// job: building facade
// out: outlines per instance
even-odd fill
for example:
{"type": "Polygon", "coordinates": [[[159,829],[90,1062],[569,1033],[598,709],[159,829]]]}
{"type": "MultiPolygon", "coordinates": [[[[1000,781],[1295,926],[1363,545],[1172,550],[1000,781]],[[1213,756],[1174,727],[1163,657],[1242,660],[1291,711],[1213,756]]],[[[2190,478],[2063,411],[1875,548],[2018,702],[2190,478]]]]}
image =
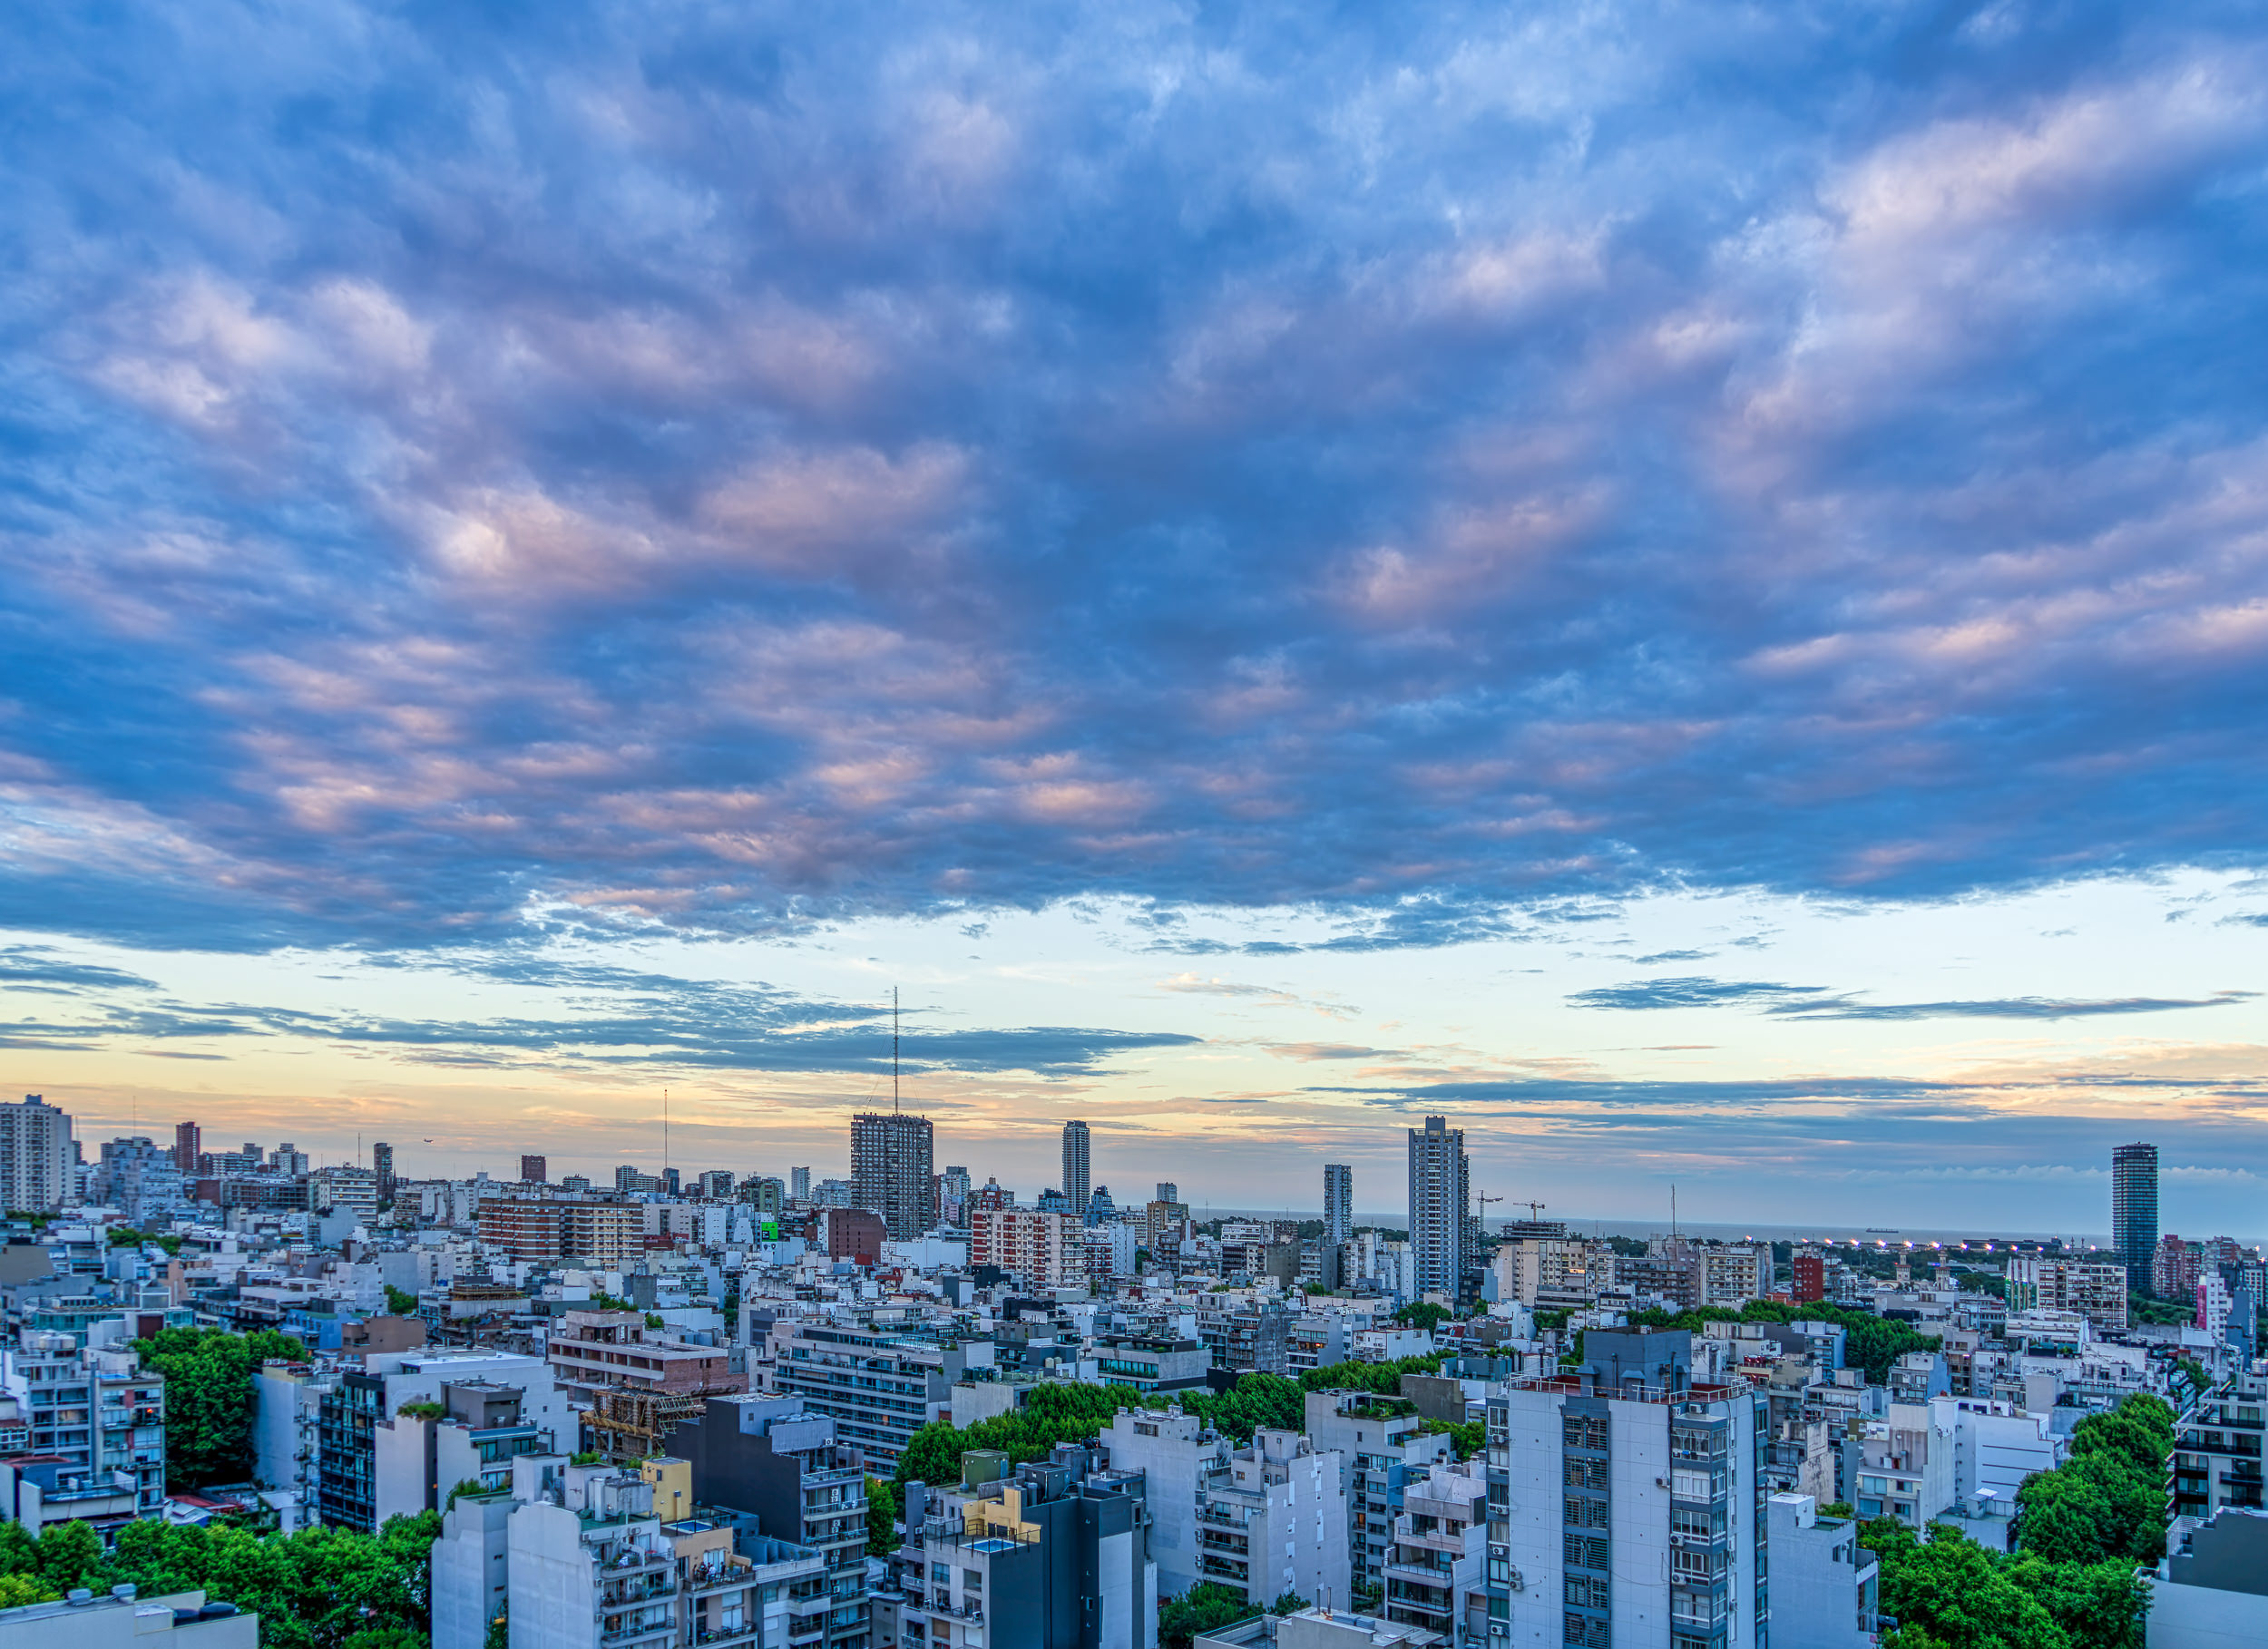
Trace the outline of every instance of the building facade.
{"type": "Polygon", "coordinates": [[[1086,1273],[1086,1250],[1083,1222],[1077,1215],[1065,1211],[1003,1207],[977,1209],[971,1216],[971,1263],[979,1266],[993,1266],[1016,1273],[1031,1289],[1047,1291],[1083,1284],[1086,1273]]]}
{"type": "Polygon", "coordinates": [[[48,1214],[60,1210],[71,1183],[72,1125],[70,1117],[45,1103],[42,1095],[27,1094],[19,1104],[0,1104],[0,1202],[5,1209],[48,1214]]]}
{"type": "Polygon", "coordinates": [[[1680,1332],[1635,1332],[1590,1330],[1582,1364],[1566,1375],[1493,1384],[1488,1395],[1490,1641],[1527,1649],[1618,1649],[1627,1644],[1667,1644],[1669,1649],[1718,1649],[1761,1643],[1767,1607],[1765,1511],[1760,1488],[1765,1400],[1745,1388],[1700,1384],[1691,1378],[1691,1336],[1680,1332]]]}
{"type": "Polygon", "coordinates": [[[1438,1293],[1455,1302],[1468,1293],[1468,1269],[1478,1264],[1478,1254],[1471,1252],[1470,1173],[1461,1129],[1450,1129],[1442,1117],[1426,1117],[1423,1128],[1408,1130],[1408,1229],[1419,1293],[1438,1293]]]}
{"type": "Polygon", "coordinates": [[[933,1127],[926,1117],[899,1113],[860,1113],[853,1117],[849,1203],[880,1215],[892,1240],[912,1240],[923,1234],[934,1224],[933,1127]]]}
{"type": "Polygon", "coordinates": [[[2158,1154],[2155,1145],[2137,1143],[2116,1146],[2113,1155],[2112,1219],[2114,1249],[2126,1270],[2129,1289],[2142,1293],[2151,1291],[2151,1264],[2158,1241],[2158,1154]]]}
{"type": "Polygon", "coordinates": [[[1327,1244],[1337,1245],[1351,1242],[1354,1233],[1353,1177],[1351,1165],[1326,1164],[1324,1169],[1323,1239],[1327,1244]]]}
{"type": "Polygon", "coordinates": [[[1064,1124],[1061,1139],[1061,1186],[1069,1209],[1083,1218],[1089,1210],[1091,1186],[1090,1138],[1089,1126],[1080,1119],[1064,1124]]]}

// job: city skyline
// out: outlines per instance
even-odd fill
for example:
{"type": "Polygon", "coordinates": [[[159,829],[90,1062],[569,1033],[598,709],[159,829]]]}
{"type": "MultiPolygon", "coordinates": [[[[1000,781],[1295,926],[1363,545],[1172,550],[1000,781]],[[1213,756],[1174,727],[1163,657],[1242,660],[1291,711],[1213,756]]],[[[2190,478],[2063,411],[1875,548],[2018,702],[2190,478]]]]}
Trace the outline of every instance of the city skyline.
{"type": "Polygon", "coordinates": [[[647,1165],[666,1087],[676,1166],[833,1165],[849,1115],[885,1107],[891,989],[904,992],[904,1093],[957,1160],[1045,1186],[1069,1117],[1090,1127],[1094,1185],[1178,1180],[1198,1202],[1307,1206],[1321,1163],[1395,1184],[1403,1130],[1438,1114],[1467,1135],[1476,1190],[1619,1218],[1657,1208],[1941,1226],[2097,1229],[2117,1142],[2156,1142],[2164,1227],[2259,1232],[2268,1180],[2268,897],[2256,707],[2268,688],[2268,421],[2259,383],[2257,30],[2212,8],[1856,14],[1809,30],[1633,6],[1420,7],[1334,25],[1140,6],[992,20],[884,8],[887,54],[824,16],[766,18],[760,52],[704,14],[591,10],[587,28],[365,10],[21,18],[18,187],[0,205],[20,268],[0,615],[20,661],[0,702],[0,1039],[8,1092],[46,1092],[96,1140],[205,1125],[345,1155],[358,1134],[441,1167],[647,1165]]]}

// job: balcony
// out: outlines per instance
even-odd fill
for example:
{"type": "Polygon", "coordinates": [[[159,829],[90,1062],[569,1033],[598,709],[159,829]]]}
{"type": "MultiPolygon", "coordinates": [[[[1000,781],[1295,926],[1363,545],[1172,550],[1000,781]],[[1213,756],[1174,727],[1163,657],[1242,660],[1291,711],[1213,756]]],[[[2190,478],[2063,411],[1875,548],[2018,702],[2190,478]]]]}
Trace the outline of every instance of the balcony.
{"type": "Polygon", "coordinates": [[[601,1616],[619,1613],[674,1594],[676,1587],[668,1576],[634,1581],[619,1586],[602,1586],[594,1605],[594,1615],[601,1616]]]}

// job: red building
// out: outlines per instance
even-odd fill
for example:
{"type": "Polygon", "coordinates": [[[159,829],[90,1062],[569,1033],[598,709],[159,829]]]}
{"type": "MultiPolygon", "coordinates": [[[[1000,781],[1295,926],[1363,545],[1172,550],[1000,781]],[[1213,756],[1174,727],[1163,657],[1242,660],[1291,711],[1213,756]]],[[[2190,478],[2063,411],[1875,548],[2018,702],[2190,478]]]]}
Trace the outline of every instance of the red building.
{"type": "Polygon", "coordinates": [[[1823,1301],[1826,1297],[1824,1257],[1817,1253],[1799,1252],[1793,1256],[1792,1264],[1794,1301],[1799,1304],[1823,1301]]]}

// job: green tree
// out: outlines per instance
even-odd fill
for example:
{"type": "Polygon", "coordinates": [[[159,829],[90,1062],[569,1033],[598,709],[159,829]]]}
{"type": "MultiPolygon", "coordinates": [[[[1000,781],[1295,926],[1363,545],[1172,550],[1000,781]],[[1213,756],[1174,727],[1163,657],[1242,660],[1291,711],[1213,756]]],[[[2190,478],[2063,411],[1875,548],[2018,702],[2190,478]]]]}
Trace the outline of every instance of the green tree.
{"type": "Polygon", "coordinates": [[[419,1303],[416,1295],[401,1290],[391,1284],[385,1284],[384,1290],[387,1312],[396,1316],[413,1316],[418,1313],[419,1303]]]}
{"type": "Polygon", "coordinates": [[[35,1539],[19,1521],[0,1522],[0,1575],[32,1575],[38,1571],[38,1549],[35,1539]]]}
{"type": "Polygon", "coordinates": [[[1911,1629],[1938,1649],[2072,1649],[2069,1636],[2040,1601],[2013,1582],[1989,1552],[1955,1531],[1940,1527],[1926,1543],[1902,1525],[1886,1517],[1865,1524],[1860,1538],[1881,1560],[1880,1598],[1882,1610],[1900,1621],[1901,1649],[1911,1629]]]}
{"type": "Polygon", "coordinates": [[[1286,1615],[1295,1614],[1312,1606],[1312,1601],[1290,1591],[1286,1591],[1276,1597],[1267,1607],[1267,1613],[1276,1615],[1286,1615]]]}
{"type": "Polygon", "coordinates": [[[104,1558],[102,1539],[89,1525],[76,1520],[48,1526],[37,1538],[37,1575],[45,1586],[60,1596],[79,1586],[93,1586],[104,1558]]]}
{"type": "Polygon", "coordinates": [[[11,1609],[41,1603],[56,1601],[63,1595],[52,1590],[34,1575],[11,1573],[0,1576],[0,1609],[11,1609]]]}
{"type": "Polygon", "coordinates": [[[2151,1593],[2140,1567],[2133,1561],[2116,1557],[2090,1564],[2057,1564],[2023,1552],[2007,1566],[2009,1578],[2044,1605],[2077,1649],[2144,1649],[2146,1617],[2151,1593]]]}
{"type": "Polygon", "coordinates": [[[1456,1459],[1466,1461],[1481,1454],[1486,1448],[1486,1425],[1484,1421],[1449,1422],[1429,1418],[1421,1423],[1421,1431],[1430,1434],[1444,1434],[1450,1437],[1456,1459]]]}
{"type": "Polygon", "coordinates": [[[393,1634],[378,1640],[389,1645],[422,1642],[430,1630],[429,1557],[441,1518],[432,1512],[390,1519],[376,1537],[332,1528],[263,1537],[228,1527],[173,1527],[153,1523],[134,1523],[121,1530],[100,1584],[131,1581],[146,1594],[203,1588],[209,1596],[260,1615],[262,1649],[344,1649],[358,1635],[393,1634]]]}
{"type": "Polygon", "coordinates": [[[1158,1610],[1158,1637],[1161,1649],[1187,1649],[1193,1638],[1263,1612],[1248,1603],[1242,1590],[1207,1581],[1192,1587],[1181,1596],[1163,1603],[1158,1610]]]}
{"type": "Polygon", "coordinates": [[[1407,1326],[1429,1332],[1443,1322],[1453,1318],[1454,1312],[1450,1309],[1432,1302],[1415,1302],[1400,1307],[1393,1314],[1394,1321],[1407,1326]]]}
{"type": "Polygon", "coordinates": [[[133,1343],[146,1367],[166,1378],[167,1478],[171,1488],[195,1488],[248,1478],[253,1465],[254,1375],[262,1361],[271,1359],[306,1361],[308,1351],[299,1340],[268,1330],[240,1336],[220,1329],[168,1328],[133,1343]]]}
{"type": "Polygon", "coordinates": [[[870,1556],[882,1556],[894,1551],[902,1545],[897,1526],[902,1514],[902,1490],[897,1483],[870,1477],[866,1480],[867,1552],[870,1556]]]}

